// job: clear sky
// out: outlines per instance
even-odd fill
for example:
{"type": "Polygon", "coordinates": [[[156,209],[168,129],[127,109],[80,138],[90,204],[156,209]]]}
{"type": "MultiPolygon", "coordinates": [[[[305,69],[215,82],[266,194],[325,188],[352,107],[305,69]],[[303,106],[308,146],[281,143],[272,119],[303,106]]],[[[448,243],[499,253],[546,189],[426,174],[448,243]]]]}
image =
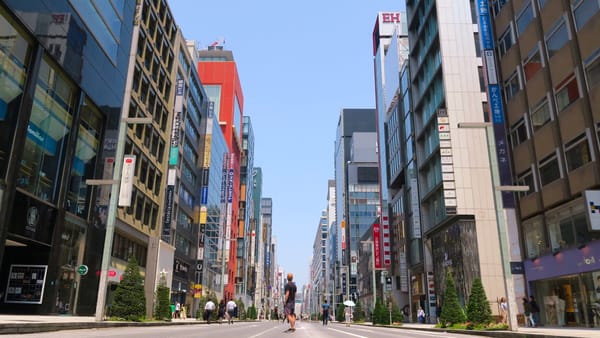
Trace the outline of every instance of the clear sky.
{"type": "Polygon", "coordinates": [[[244,95],[244,115],[250,116],[255,134],[254,165],[263,171],[263,197],[273,198],[273,234],[277,243],[276,262],[287,272],[293,272],[298,286],[309,282],[310,266],[314,242],[321,212],[327,208],[327,181],[334,178],[334,142],[341,108],[375,108],[372,48],[372,33],[378,12],[400,11],[405,8],[403,0],[313,0],[293,1],[169,0],[170,9],[186,40],[196,40],[199,48],[203,48],[218,40],[224,40],[224,49],[233,51],[244,95]]]}

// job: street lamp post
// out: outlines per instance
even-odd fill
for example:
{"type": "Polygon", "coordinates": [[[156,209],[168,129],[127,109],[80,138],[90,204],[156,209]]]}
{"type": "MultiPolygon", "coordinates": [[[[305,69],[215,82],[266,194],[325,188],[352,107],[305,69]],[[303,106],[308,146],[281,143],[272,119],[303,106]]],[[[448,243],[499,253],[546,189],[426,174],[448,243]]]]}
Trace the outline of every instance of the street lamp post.
{"type": "Polygon", "coordinates": [[[489,131],[493,124],[489,122],[464,122],[458,124],[458,128],[469,128],[480,129],[484,128],[486,133],[491,174],[494,188],[494,201],[497,220],[497,228],[500,244],[501,255],[504,284],[508,305],[508,324],[510,330],[516,330],[518,326],[517,316],[518,308],[515,292],[515,283],[511,272],[510,265],[511,256],[508,244],[507,223],[504,213],[504,207],[501,194],[503,192],[521,192],[530,190],[528,186],[506,185],[501,185],[497,158],[491,154],[495,151],[496,144],[493,135],[493,130],[489,131]]]}

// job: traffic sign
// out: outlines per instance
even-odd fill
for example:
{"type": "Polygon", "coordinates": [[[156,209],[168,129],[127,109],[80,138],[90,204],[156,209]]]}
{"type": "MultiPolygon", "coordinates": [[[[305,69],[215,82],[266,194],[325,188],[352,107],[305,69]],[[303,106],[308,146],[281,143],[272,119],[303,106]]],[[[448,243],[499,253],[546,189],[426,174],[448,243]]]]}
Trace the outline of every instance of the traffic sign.
{"type": "Polygon", "coordinates": [[[77,272],[81,275],[86,275],[88,273],[88,269],[89,270],[87,265],[81,265],[77,267],[77,272]]]}

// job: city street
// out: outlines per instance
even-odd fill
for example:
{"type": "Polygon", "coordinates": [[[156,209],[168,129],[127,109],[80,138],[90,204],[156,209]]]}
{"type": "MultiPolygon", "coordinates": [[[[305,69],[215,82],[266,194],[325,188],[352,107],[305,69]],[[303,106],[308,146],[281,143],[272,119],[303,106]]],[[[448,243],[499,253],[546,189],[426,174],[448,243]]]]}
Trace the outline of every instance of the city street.
{"type": "MultiPolygon", "coordinates": [[[[446,333],[421,331],[415,330],[353,325],[349,327],[335,323],[324,326],[319,322],[298,322],[296,331],[292,333],[283,333],[290,325],[272,321],[266,322],[238,322],[231,325],[226,324],[170,325],[154,327],[129,327],[100,329],[70,330],[20,335],[6,335],[2,337],[59,337],[63,338],[76,337],[160,337],[174,337],[178,338],[197,337],[242,338],[298,337],[325,338],[344,338],[348,337],[361,338],[410,337],[416,337],[421,338],[446,336],[446,333]]],[[[452,334],[452,337],[480,337],[482,336],[452,334]]]]}

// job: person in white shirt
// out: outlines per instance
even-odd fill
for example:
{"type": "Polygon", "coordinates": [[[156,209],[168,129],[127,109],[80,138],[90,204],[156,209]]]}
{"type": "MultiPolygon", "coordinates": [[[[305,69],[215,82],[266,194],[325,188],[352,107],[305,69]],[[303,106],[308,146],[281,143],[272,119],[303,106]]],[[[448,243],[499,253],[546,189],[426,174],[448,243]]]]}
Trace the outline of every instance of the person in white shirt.
{"type": "Polygon", "coordinates": [[[204,320],[206,320],[208,324],[209,323],[216,306],[215,307],[215,303],[212,300],[208,300],[204,308],[204,320]]]}
{"type": "Polygon", "coordinates": [[[233,324],[233,318],[235,315],[235,310],[237,306],[235,302],[233,300],[229,300],[226,305],[227,316],[228,322],[229,324],[233,324]]]}

